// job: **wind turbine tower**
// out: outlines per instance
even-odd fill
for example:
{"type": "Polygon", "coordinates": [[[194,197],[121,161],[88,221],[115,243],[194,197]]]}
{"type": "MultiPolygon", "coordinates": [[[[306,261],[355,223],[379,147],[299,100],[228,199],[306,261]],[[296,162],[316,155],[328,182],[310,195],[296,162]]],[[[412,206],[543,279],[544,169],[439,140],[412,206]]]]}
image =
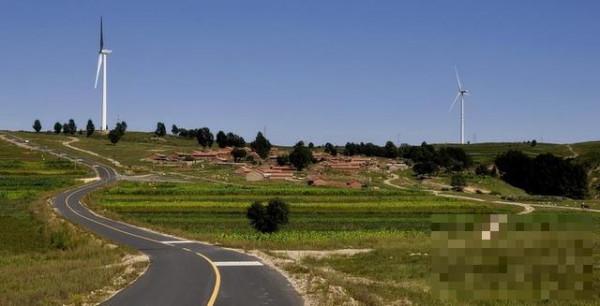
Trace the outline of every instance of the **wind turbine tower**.
{"type": "Polygon", "coordinates": [[[101,132],[105,133],[108,131],[107,114],[107,61],[108,55],[112,53],[112,50],[104,48],[103,29],[103,22],[101,16],[100,25],[100,44],[99,55],[98,60],[97,71],[94,88],[97,88],[98,79],[102,67],[102,77],[103,75],[102,84],[102,95],[101,118],[101,126],[100,128],[101,132]]]}
{"type": "Polygon", "coordinates": [[[458,69],[455,65],[455,70],[457,83],[458,87],[458,92],[453,102],[450,107],[450,111],[460,98],[460,106],[461,110],[460,115],[460,145],[465,143],[464,131],[465,133],[464,122],[464,110],[465,96],[470,95],[470,91],[464,88],[461,80],[459,74],[458,69]]]}

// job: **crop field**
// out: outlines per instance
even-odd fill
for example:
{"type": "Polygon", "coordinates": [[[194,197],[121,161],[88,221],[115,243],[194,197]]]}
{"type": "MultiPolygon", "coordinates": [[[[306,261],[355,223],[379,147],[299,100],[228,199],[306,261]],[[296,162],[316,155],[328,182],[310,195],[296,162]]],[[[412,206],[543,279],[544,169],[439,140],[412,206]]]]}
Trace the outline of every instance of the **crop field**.
{"type": "Polygon", "coordinates": [[[545,143],[539,143],[535,146],[531,146],[530,144],[522,143],[499,143],[481,143],[464,145],[448,144],[439,144],[435,146],[455,146],[463,148],[473,159],[476,163],[491,163],[497,155],[510,150],[519,150],[528,155],[533,156],[545,153],[551,153],[558,156],[569,156],[572,154],[566,145],[545,143]]]}
{"type": "Polygon", "coordinates": [[[235,247],[269,249],[318,249],[370,247],[385,245],[391,240],[402,240],[404,233],[414,231],[428,231],[428,218],[431,213],[462,213],[466,212],[483,213],[502,211],[508,212],[515,208],[510,207],[439,198],[423,193],[388,189],[374,190],[355,190],[331,188],[314,188],[290,184],[270,185],[263,184],[240,186],[207,183],[193,184],[122,182],[115,187],[92,194],[92,202],[98,208],[117,215],[126,220],[153,226],[160,229],[175,231],[196,239],[235,247]],[[280,232],[270,235],[257,234],[249,225],[245,215],[246,208],[254,201],[267,201],[274,198],[279,198],[291,204],[290,221],[280,232]]]}
{"type": "Polygon", "coordinates": [[[0,140],[0,305],[37,305],[62,304],[90,302],[86,297],[90,291],[109,285],[114,277],[124,271],[120,266],[105,267],[118,262],[125,253],[122,249],[108,249],[103,242],[84,233],[74,226],[64,223],[55,217],[44,199],[52,193],[75,184],[75,179],[88,174],[88,169],[74,167],[72,163],[35,152],[22,149],[0,140]]]}

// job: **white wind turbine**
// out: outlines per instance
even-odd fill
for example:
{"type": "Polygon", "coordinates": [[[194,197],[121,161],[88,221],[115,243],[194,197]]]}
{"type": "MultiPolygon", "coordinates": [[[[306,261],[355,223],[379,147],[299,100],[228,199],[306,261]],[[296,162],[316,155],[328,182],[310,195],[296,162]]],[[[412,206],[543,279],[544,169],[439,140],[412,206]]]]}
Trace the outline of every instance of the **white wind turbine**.
{"type": "Polygon", "coordinates": [[[107,119],[107,59],[108,55],[112,53],[112,51],[104,48],[103,31],[103,26],[102,19],[101,17],[100,27],[100,47],[98,61],[97,71],[94,88],[97,88],[98,79],[99,77],[101,68],[103,68],[102,75],[103,75],[102,94],[101,122],[101,126],[100,130],[103,132],[107,132],[108,128],[107,119]]]}
{"type": "Polygon", "coordinates": [[[470,95],[470,91],[465,89],[464,88],[459,75],[458,69],[455,65],[455,70],[457,83],[458,87],[458,92],[453,102],[450,107],[450,112],[454,106],[459,99],[460,97],[460,106],[461,110],[460,117],[460,143],[464,145],[464,108],[465,96],[466,96],[470,95]]]}

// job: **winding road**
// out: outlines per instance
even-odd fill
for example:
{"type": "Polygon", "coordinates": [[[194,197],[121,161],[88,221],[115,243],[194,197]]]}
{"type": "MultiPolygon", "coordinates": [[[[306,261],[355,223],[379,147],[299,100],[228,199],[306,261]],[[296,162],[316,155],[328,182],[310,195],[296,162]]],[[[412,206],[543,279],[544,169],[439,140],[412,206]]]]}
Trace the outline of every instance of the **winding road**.
{"type": "MultiPolygon", "coordinates": [[[[90,192],[116,180],[118,176],[115,170],[109,167],[87,159],[77,159],[78,162],[94,169],[98,175],[99,180],[58,194],[53,200],[53,204],[60,214],[70,221],[80,225],[109,240],[136,249],[150,257],[150,265],[146,272],[132,284],[119,292],[103,303],[105,305],[285,305],[302,305],[303,301],[286,278],[274,269],[265,265],[256,257],[207,244],[182,239],[106,218],[95,213],[82,204],[82,199],[90,192]]],[[[65,155],[31,145],[21,139],[0,135],[2,139],[26,148],[43,151],[66,158],[74,159],[65,155]]]]}

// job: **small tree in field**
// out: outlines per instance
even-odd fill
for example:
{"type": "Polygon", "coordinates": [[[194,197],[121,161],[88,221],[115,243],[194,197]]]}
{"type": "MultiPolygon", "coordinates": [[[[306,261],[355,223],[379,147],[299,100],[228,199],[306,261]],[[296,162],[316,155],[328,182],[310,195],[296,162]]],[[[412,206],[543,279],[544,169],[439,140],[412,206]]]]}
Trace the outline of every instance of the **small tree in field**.
{"type": "Polygon", "coordinates": [[[89,119],[86,126],[86,136],[89,137],[95,132],[95,127],[91,119],[89,119]]]}
{"type": "Polygon", "coordinates": [[[451,177],[451,185],[455,191],[463,191],[467,184],[466,178],[462,175],[460,174],[456,174],[451,177]]]}
{"type": "Polygon", "coordinates": [[[68,123],[69,131],[70,134],[72,135],[76,133],[77,131],[77,127],[75,121],[72,119],[70,119],[68,123]]]}
{"type": "Polygon", "coordinates": [[[56,122],[54,125],[54,131],[56,134],[60,134],[62,130],[62,126],[63,127],[61,123],[60,122],[56,122]]]}
{"type": "Polygon", "coordinates": [[[250,221],[250,224],[258,231],[265,233],[272,233],[278,231],[280,226],[288,223],[289,205],[285,202],[279,199],[272,199],[266,207],[258,201],[253,203],[247,210],[247,217],[250,221]]]}
{"type": "Polygon", "coordinates": [[[174,135],[178,135],[179,133],[179,129],[174,123],[172,126],[171,133],[174,135]]]}
{"type": "Polygon", "coordinates": [[[39,133],[42,128],[42,127],[41,123],[39,119],[37,119],[34,121],[33,128],[37,134],[38,133],[39,133]]]}
{"type": "Polygon", "coordinates": [[[238,162],[239,161],[247,155],[247,151],[243,149],[239,148],[234,148],[231,152],[232,155],[234,159],[234,161],[238,162]]]}
{"type": "Polygon", "coordinates": [[[271,144],[264,136],[261,132],[258,132],[255,141],[251,142],[250,146],[262,159],[266,159],[268,156],[271,148],[271,144]]]}
{"type": "Polygon", "coordinates": [[[159,137],[164,137],[166,134],[166,128],[164,123],[162,122],[158,122],[155,131],[155,135],[159,137]]]}
{"type": "Polygon", "coordinates": [[[108,137],[111,143],[114,145],[119,141],[122,135],[121,134],[117,129],[112,129],[114,130],[110,130],[108,134],[108,137]]]}

